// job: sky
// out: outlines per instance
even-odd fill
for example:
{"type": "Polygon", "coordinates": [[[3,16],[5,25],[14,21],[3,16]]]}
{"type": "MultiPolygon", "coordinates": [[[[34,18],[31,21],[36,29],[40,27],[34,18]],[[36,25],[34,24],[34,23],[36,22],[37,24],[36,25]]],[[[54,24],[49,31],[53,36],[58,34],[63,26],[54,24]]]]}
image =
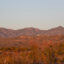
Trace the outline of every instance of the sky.
{"type": "Polygon", "coordinates": [[[62,26],[64,27],[64,0],[0,0],[0,27],[4,27],[14,29],[18,29],[28,27],[33,27],[41,29],[49,29],[53,27],[62,26]]]}

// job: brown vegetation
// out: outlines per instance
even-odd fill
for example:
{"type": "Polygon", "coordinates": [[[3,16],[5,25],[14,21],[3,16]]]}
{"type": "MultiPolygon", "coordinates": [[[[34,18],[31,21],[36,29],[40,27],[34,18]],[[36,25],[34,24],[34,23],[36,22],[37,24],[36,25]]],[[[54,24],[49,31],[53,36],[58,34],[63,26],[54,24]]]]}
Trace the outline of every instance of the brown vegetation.
{"type": "Polygon", "coordinates": [[[63,36],[57,35],[59,36],[22,36],[14,38],[0,38],[0,64],[64,64],[64,36],[63,36]]]}

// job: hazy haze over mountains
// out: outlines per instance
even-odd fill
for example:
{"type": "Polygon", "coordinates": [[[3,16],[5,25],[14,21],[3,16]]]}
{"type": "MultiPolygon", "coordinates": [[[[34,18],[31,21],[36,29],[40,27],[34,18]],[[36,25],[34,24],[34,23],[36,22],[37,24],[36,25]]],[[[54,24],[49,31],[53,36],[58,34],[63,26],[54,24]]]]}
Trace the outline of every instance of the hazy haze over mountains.
{"type": "Polygon", "coordinates": [[[30,36],[43,35],[47,35],[51,36],[58,35],[64,35],[64,27],[60,26],[57,27],[53,28],[52,28],[48,30],[39,30],[41,29],[31,27],[17,30],[8,29],[4,28],[0,28],[0,37],[15,37],[25,35],[23,36],[27,35],[30,36]]]}

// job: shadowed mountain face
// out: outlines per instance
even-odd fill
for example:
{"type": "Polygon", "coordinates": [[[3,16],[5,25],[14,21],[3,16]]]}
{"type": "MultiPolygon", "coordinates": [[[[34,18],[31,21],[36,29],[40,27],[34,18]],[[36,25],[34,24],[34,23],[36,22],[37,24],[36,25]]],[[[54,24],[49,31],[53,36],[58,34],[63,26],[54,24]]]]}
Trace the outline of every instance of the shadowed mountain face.
{"type": "Polygon", "coordinates": [[[30,36],[34,36],[39,35],[37,36],[42,35],[47,35],[51,36],[60,35],[64,35],[64,27],[60,26],[58,27],[47,30],[41,30],[36,28],[32,28],[31,26],[31,28],[27,28],[16,30],[9,29],[1,28],[0,29],[0,37],[16,37],[24,35],[25,37],[25,35],[30,36]]]}

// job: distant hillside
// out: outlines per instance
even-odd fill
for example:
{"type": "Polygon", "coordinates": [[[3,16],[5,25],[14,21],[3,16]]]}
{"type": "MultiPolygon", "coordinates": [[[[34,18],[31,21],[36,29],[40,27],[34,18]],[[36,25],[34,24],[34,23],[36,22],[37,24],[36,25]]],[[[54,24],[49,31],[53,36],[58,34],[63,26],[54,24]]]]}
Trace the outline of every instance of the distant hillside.
{"type": "Polygon", "coordinates": [[[64,27],[61,26],[47,30],[41,30],[36,28],[32,28],[32,27],[22,29],[16,30],[8,29],[4,28],[0,28],[0,37],[6,37],[4,38],[9,37],[14,37],[23,36],[21,35],[26,36],[26,35],[29,36],[34,36],[38,35],[36,36],[43,35],[47,35],[51,36],[60,35],[64,35],[64,27]]]}
{"type": "Polygon", "coordinates": [[[58,43],[64,43],[64,36],[19,36],[21,37],[9,38],[0,38],[0,47],[30,47],[32,45],[37,45],[41,47],[45,45],[48,46],[48,44],[52,45],[53,44],[54,45],[56,43],[60,44],[58,43]]]}

